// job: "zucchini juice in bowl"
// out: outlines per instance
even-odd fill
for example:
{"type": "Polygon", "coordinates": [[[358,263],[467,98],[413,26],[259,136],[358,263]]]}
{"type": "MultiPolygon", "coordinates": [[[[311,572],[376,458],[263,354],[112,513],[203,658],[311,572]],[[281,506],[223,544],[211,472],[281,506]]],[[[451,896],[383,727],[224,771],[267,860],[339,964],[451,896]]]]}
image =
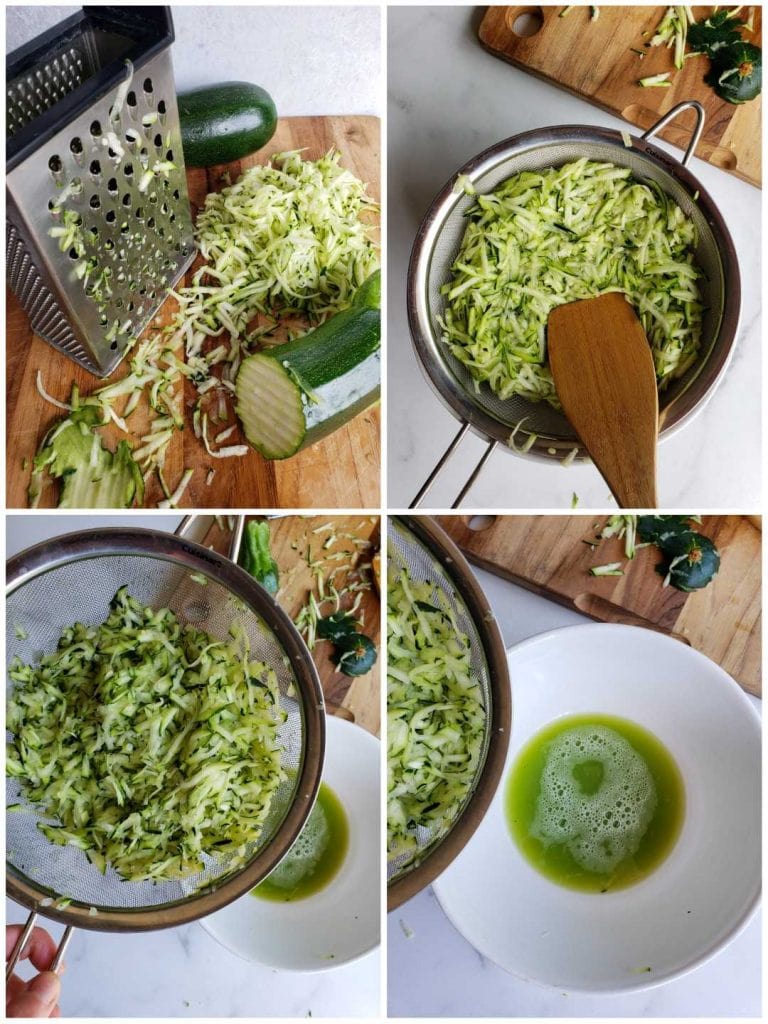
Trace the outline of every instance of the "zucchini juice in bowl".
{"type": "Polygon", "coordinates": [[[505,793],[504,806],[510,833],[527,862],[547,878],[565,887],[591,893],[604,893],[626,888],[646,878],[666,859],[679,837],[685,811],[685,792],[681,774],[669,751],[649,732],[630,720],[602,714],[578,714],[558,719],[537,732],[522,749],[509,772],[505,793]]]}

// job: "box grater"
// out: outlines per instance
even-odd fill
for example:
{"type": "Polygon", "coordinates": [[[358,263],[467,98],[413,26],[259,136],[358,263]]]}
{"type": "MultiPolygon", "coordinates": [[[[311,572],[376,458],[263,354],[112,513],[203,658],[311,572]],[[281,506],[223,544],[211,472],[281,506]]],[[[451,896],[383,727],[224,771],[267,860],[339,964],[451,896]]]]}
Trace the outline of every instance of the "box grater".
{"type": "Polygon", "coordinates": [[[95,7],[81,11],[8,56],[7,68],[7,276],[37,335],[101,378],[114,370],[194,258],[193,232],[186,183],[170,47],[174,37],[169,7],[95,7]]]}

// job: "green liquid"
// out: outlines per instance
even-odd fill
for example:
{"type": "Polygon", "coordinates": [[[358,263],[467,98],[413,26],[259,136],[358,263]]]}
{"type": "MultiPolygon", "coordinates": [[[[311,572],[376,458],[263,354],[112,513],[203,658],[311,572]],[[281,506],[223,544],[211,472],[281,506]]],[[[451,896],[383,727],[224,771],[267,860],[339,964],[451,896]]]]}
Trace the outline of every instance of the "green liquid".
{"type": "Polygon", "coordinates": [[[316,802],[299,836],[282,861],[262,882],[251,891],[252,896],[276,902],[292,902],[304,899],[324,889],[338,872],[346,856],[349,843],[349,833],[347,817],[343,807],[337,796],[326,784],[321,783],[316,802]]]}
{"type": "Polygon", "coordinates": [[[505,790],[505,809],[512,836],[528,862],[544,876],[565,887],[593,893],[613,891],[633,885],[652,873],[666,858],[680,835],[686,805],[683,779],[670,753],[652,734],[634,723],[614,716],[589,714],[561,718],[536,734],[520,752],[510,772],[505,790]]]}

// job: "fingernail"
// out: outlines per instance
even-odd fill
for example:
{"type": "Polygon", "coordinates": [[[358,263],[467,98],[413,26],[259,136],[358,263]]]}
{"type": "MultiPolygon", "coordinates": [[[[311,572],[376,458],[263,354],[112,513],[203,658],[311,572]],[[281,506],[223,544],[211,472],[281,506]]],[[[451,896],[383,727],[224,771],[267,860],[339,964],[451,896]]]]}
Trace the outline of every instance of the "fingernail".
{"type": "Polygon", "coordinates": [[[31,980],[28,986],[28,991],[32,993],[44,1004],[52,1007],[58,1000],[60,993],[60,982],[58,976],[54,973],[49,971],[40,974],[31,980]]]}

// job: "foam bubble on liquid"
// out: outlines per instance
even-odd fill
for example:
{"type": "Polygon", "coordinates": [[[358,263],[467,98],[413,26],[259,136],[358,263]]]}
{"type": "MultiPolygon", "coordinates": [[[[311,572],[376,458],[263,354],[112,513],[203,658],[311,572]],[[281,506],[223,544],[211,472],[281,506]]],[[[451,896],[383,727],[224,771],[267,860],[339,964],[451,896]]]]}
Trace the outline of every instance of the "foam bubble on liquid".
{"type": "Polygon", "coordinates": [[[637,851],[655,811],[657,803],[656,788],[647,764],[624,737],[606,726],[581,725],[563,732],[550,743],[542,772],[535,816],[529,833],[545,845],[565,845],[577,863],[586,870],[596,873],[608,873],[637,851]],[[600,780],[593,793],[586,791],[580,780],[585,769],[600,780]],[[602,769],[602,778],[595,774],[595,765],[602,769]]]}
{"type": "Polygon", "coordinates": [[[326,815],[321,805],[317,802],[301,832],[284,859],[270,875],[270,881],[284,888],[293,888],[307,876],[312,874],[330,842],[330,829],[326,815]]]}

